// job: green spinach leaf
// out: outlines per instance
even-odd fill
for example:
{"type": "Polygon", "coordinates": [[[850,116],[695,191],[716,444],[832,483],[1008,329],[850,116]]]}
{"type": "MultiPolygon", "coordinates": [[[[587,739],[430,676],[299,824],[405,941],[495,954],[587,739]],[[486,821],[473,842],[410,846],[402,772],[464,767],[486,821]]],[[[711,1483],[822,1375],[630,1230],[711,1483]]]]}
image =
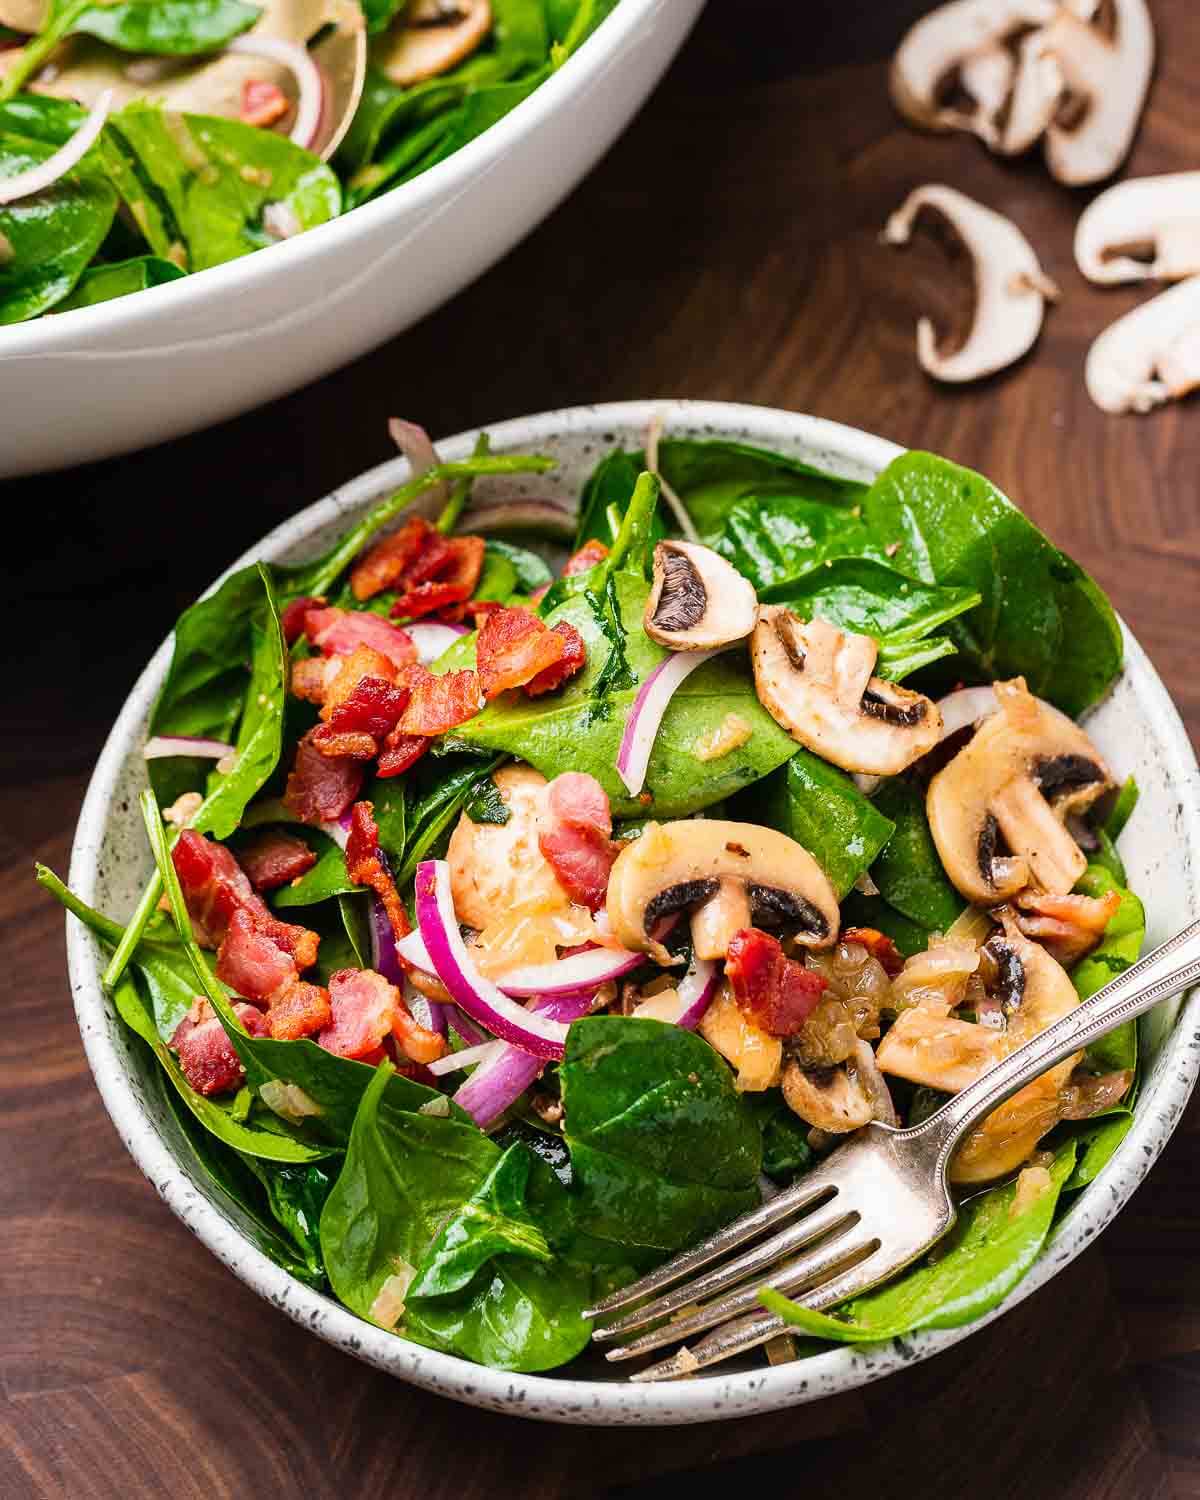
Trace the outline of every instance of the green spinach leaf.
{"type": "MultiPolygon", "coordinates": [[[[1075,889],[1098,900],[1112,891],[1119,892],[1121,904],[1109,922],[1101,943],[1071,971],[1071,980],[1081,999],[1088,999],[1138,960],[1145,938],[1146,925],[1143,904],[1132,891],[1120,887],[1107,868],[1092,863],[1075,889]]],[[[1137,1068],[1137,1024],[1131,1020],[1090,1045],[1087,1054],[1090,1066],[1101,1072],[1137,1068]]]]}
{"type": "Polygon", "coordinates": [[[485,776],[477,783],[463,810],[474,822],[503,826],[510,820],[510,811],[500,794],[493,777],[485,776]]]}
{"type": "Polygon", "coordinates": [[[115,3],[89,4],[70,27],[73,34],[87,34],[125,52],[186,57],[216,50],[255,24],[263,13],[259,7],[236,0],[119,0],[115,3]]]}
{"type": "Polygon", "coordinates": [[[884,782],[872,801],[876,811],[894,822],[895,831],[870,871],[882,898],[900,913],[929,932],[947,930],[966,905],[946,877],[930,833],[922,793],[910,782],[894,777],[884,782]]]}
{"type": "Polygon", "coordinates": [[[170,261],[154,256],[142,256],[124,261],[93,266],[84,272],[71,295],[58,305],[59,312],[102,303],[181,278],[185,273],[170,261]]]}
{"type": "Polygon", "coordinates": [[[338,896],[359,892],[362,888],[351,881],[347,872],[345,854],[332,839],[313,829],[297,829],[297,834],[318,857],[317,863],[296,880],[273,891],[270,896],[270,904],[278,910],[309,906],[338,896]]]}

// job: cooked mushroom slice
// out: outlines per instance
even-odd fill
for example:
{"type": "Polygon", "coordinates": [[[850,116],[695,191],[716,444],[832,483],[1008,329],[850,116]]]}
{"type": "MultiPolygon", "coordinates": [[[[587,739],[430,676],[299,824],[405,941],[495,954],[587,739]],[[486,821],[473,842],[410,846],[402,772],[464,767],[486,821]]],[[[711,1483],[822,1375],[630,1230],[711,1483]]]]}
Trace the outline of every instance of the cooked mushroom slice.
{"type": "Polygon", "coordinates": [[[1174,282],[1200,272],[1200,172],[1185,172],[1124,181],[1097,196],[1084,211],[1077,224],[1074,249],[1080,272],[1093,282],[1107,284],[1156,279],[1174,282]]]}
{"type": "MultiPolygon", "coordinates": [[[[670,953],[650,935],[659,919],[673,912],[700,908],[715,898],[724,914],[745,927],[744,908],[735,888],[742,891],[754,926],[777,929],[805,947],[826,947],[837,938],[839,905],[831,885],[809,852],[782,833],[759,825],[712,819],[687,819],[665,824],[649,823],[640,837],[624,848],[611,868],[607,896],[607,911],[614,935],[625,947],[650,954],[660,965],[673,963],[670,953]]],[[[697,923],[707,958],[723,957],[735,927],[700,916],[697,923]]]]}
{"type": "Polygon", "coordinates": [[[492,24],[491,0],[412,0],[385,35],[371,46],[371,62],[397,86],[406,87],[442,74],[469,55],[486,39],[492,24]]]}
{"type": "Polygon", "coordinates": [[[795,1057],[787,1060],[783,1068],[782,1087],[785,1100],[792,1110],[809,1124],[832,1135],[843,1134],[862,1127],[875,1118],[889,1124],[896,1124],[896,1115],[888,1089],[869,1044],[860,1040],[853,1055],[840,1065],[829,1068],[805,1069],[795,1057]]]}
{"type": "Polygon", "coordinates": [[[911,123],[932,130],[966,129],[991,145],[996,142],[1003,112],[1013,84],[1015,63],[1008,44],[1031,27],[1042,27],[1053,19],[1057,7],[1053,0],[956,0],[927,14],[908,31],[893,61],[890,79],[892,96],[897,108],[911,123]]]}
{"type": "Polygon", "coordinates": [[[926,805],[930,829],[946,873],[959,891],[975,905],[995,905],[1031,884],[1062,895],[1071,890],[1086,868],[1086,859],[1063,822],[1067,815],[1089,807],[1112,783],[1108,769],[1087,734],[1067,716],[1026,692],[1023,678],[995,685],[1001,711],[984,720],[971,741],[930,781],[926,805]]]}
{"type": "Polygon", "coordinates": [[[818,617],[805,623],[784,605],[762,606],[750,645],[757,695],[772,716],[798,742],[834,764],[852,772],[895,775],[938,743],[942,717],[930,699],[872,675],[879,647],[871,637],[846,633],[818,617]]]}
{"type": "Polygon", "coordinates": [[[1200,385],[1200,275],[1174,286],[1110,325],[1092,344],[1086,363],[1085,378],[1089,395],[1102,410],[1114,413],[1136,412],[1144,414],[1174,399],[1182,398],[1200,385]]]}
{"type": "Polygon", "coordinates": [[[653,586],[644,611],[644,629],[651,639],[675,650],[712,650],[744,639],[753,631],[758,607],[754,588],[731,564],[711,549],[697,543],[673,540],[660,542],[655,548],[653,560],[653,586]]]}
{"type": "Polygon", "coordinates": [[[963,339],[940,344],[932,320],[920,318],[917,331],[918,361],[932,377],[951,383],[971,381],[1003,369],[1026,353],[1039,336],[1046,300],[1058,300],[1058,287],[1042,270],[1030,243],[1010,220],[946,185],[932,184],[916,189],[886,224],[884,240],[893,245],[907,244],[921,211],[930,212],[971,259],[975,291],[973,323],[963,339]]]}

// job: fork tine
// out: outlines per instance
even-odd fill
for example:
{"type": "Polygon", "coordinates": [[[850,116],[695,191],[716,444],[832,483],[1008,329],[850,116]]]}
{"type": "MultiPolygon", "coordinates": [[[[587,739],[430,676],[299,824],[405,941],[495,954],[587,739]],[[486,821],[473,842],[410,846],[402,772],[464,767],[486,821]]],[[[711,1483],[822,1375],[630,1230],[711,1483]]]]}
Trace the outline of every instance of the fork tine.
{"type": "MultiPolygon", "coordinates": [[[[740,1355],[789,1330],[789,1326],[780,1318],[762,1309],[721,1326],[691,1349],[685,1347],[654,1365],[630,1375],[630,1382],[647,1383],[684,1377],[706,1367],[740,1355]]],[[[811,1291],[803,1298],[804,1304],[818,1310],[834,1305],[875,1284],[880,1278],[880,1269],[868,1269],[877,1252],[873,1251],[830,1281],[811,1291]]],[[[882,1267],[882,1274],[887,1275],[887,1267],[882,1267]]]]}
{"type": "Polygon", "coordinates": [[[671,1343],[683,1342],[690,1336],[737,1317],[760,1306],[757,1295],[759,1286],[765,1284],[788,1293],[827,1281],[845,1268],[849,1259],[861,1250],[871,1255],[878,1246],[878,1241],[849,1245],[846,1240],[859,1221],[855,1214],[839,1229],[827,1235],[817,1249],[777,1267],[769,1276],[761,1276],[708,1304],[687,1318],[671,1321],[628,1343],[608,1351],[606,1358],[613,1363],[634,1358],[671,1343]]]}
{"type": "Polygon", "coordinates": [[[799,1182],[714,1234],[694,1248],[678,1255],[648,1275],[607,1297],[583,1314],[587,1318],[598,1319],[662,1290],[759,1234],[775,1227],[792,1214],[815,1205],[821,1199],[836,1191],[836,1184],[830,1181],[820,1167],[799,1182]]]}
{"type": "Polygon", "coordinates": [[[611,1341],[674,1313],[681,1308],[727,1290],[748,1277],[764,1271],[800,1249],[832,1232],[850,1228],[859,1218],[858,1212],[839,1206],[842,1198],[836,1197],[818,1209],[802,1217],[779,1233],[753,1247],[733,1260],[725,1262],[696,1280],[685,1284],[607,1326],[596,1328],[593,1333],[594,1342],[611,1341]]]}

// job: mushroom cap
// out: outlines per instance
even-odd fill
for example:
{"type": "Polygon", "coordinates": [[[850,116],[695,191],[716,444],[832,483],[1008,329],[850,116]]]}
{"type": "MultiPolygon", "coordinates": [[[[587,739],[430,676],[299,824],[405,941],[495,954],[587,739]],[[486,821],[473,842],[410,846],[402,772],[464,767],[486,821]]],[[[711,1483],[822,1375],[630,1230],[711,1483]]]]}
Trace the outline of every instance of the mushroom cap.
{"type": "Polygon", "coordinates": [[[926,697],[871,675],[879,649],[874,638],[841,631],[818,617],[806,623],[783,605],[762,605],[750,645],[758,698],[779,724],[799,743],[848,772],[896,775],[938,743],[943,725],[937,707],[926,697]]]}
{"type": "Polygon", "coordinates": [[[372,64],[399,87],[406,88],[445,72],[473,52],[487,37],[492,25],[491,0],[413,0],[398,15],[386,33],[373,43],[370,50],[372,64]]]}
{"type": "Polygon", "coordinates": [[[835,891],[812,855],[798,843],[772,828],[724,820],[693,818],[664,824],[648,823],[640,837],[622,849],[611,869],[607,894],[607,912],[615,938],[625,947],[650,954],[659,964],[673,963],[670,953],[649,935],[658,920],[674,911],[695,907],[721,892],[723,880],[744,884],[755,925],[777,927],[804,947],[826,947],[836,939],[840,917],[835,891]]]}
{"type": "Polygon", "coordinates": [[[644,611],[643,624],[647,636],[670,649],[698,651],[715,649],[745,639],[753,630],[757,615],[757,599],[753,586],[722,556],[702,544],[677,540],[663,540],[656,545],[653,557],[653,585],[644,611]]]}
{"type": "Polygon", "coordinates": [[[1022,679],[995,685],[1001,710],[984,720],[970,742],[930,781],[926,804],[929,826],[946,873],[961,894],[977,906],[995,905],[1031,883],[1062,894],[1073,888],[1087,862],[1062,821],[1067,811],[1080,811],[1112,784],[1110,773],[1087,733],[1063,713],[1029,694],[1022,679]]]}
{"type": "Polygon", "coordinates": [[[1075,257],[1080,272],[1094,283],[1107,284],[1154,279],[1175,281],[1200,272],[1200,170],[1154,176],[1120,182],[1097,196],[1079,217],[1074,242],[1075,257]]]}
{"type": "Polygon", "coordinates": [[[1200,363],[1192,363],[1196,352],[1190,334],[1200,326],[1200,275],[1173,286],[1114,322],[1098,336],[1090,348],[1085,367],[1085,379],[1090,397],[1103,410],[1115,413],[1134,411],[1144,413],[1192,389],[1200,375],[1200,363]]]}

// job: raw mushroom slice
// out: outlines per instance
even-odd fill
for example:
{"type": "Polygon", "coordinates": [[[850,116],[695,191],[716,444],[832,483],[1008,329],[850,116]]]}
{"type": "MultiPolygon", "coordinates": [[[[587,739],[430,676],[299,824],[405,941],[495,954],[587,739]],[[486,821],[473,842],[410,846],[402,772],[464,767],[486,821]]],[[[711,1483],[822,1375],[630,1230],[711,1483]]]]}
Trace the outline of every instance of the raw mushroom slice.
{"type": "Polygon", "coordinates": [[[1136,412],[1145,413],[1173,399],[1179,399],[1200,386],[1200,275],[1181,282],[1113,323],[1091,344],[1084,373],[1089,394],[1100,409],[1113,413],[1136,412]]]}
{"type": "Polygon", "coordinates": [[[491,0],[413,0],[396,19],[387,33],[371,46],[371,62],[396,85],[405,88],[442,74],[472,53],[487,38],[492,26],[491,0]]]}
{"type": "Polygon", "coordinates": [[[658,542],[653,555],[653,586],[645,607],[643,624],[646,634],[657,643],[675,650],[702,651],[716,649],[746,639],[754,628],[757,616],[757,598],[753,587],[732,565],[713,550],[698,543],[675,540],[658,542]]]}
{"type": "MultiPolygon", "coordinates": [[[[88,108],[105,89],[113,89],[115,109],[136,98],[155,100],[176,111],[239,119],[244,85],[257,80],[276,84],[294,106],[298,90],[292,71],[278,60],[229,52],[205,59],[132,57],[87,36],[69,38],[54,55],[51,66],[32,85],[35,91],[75,100],[88,108]]],[[[321,68],[324,93],[320,123],[312,148],[323,159],[329,159],[349,127],[362,93],[366,67],[366,32],[359,0],[265,0],[262,17],[244,37],[289,41],[306,45],[321,36],[311,55],[321,68]]],[[[291,125],[290,112],[275,129],[286,135],[291,125]]]]}
{"type": "Polygon", "coordinates": [[[975,290],[973,323],[962,341],[940,346],[932,320],[923,317],[917,325],[918,359],[928,374],[943,381],[957,383],[978,379],[1007,367],[1026,353],[1038,338],[1047,300],[1057,300],[1060,290],[1041,268],[1035,253],[1021,231],[1008,219],[947,185],[932,184],[916,189],[888,222],[883,233],[886,244],[906,245],[921,212],[932,213],[971,259],[975,290]]]}
{"type": "Polygon", "coordinates": [[[847,771],[881,775],[896,775],[939,743],[943,721],[935,705],[926,697],[872,675],[879,647],[872,637],[845,633],[818,617],[806,623],[784,605],[761,606],[750,646],[757,694],[764,707],[795,740],[823,758],[847,771]]]}
{"type": "Polygon", "coordinates": [[[651,934],[660,918],[681,910],[692,911],[706,951],[698,956],[723,957],[733,932],[744,926],[747,906],[754,926],[777,929],[804,947],[825,948],[836,939],[840,917],[836,893],[812,855],[798,843],[770,827],[716,819],[686,819],[666,824],[648,823],[640,836],[621,851],[611,869],[607,893],[607,913],[616,941],[632,950],[649,953],[659,964],[670,965],[676,960],[651,934]],[[715,898],[725,921],[706,921],[702,906],[715,898]],[[736,895],[739,886],[745,905],[736,895]]]}
{"type": "Polygon", "coordinates": [[[1086,868],[1086,858],[1065,825],[1067,814],[1081,812],[1113,784],[1110,773],[1088,735],[1066,715],[1027,692],[1023,678],[995,685],[1001,711],[985,719],[970,742],[930,781],[926,802],[929,827],[946,873],[959,892],[976,906],[994,906],[1031,884],[1060,895],[1070,891],[1086,868]]]}
{"type": "Polygon", "coordinates": [[[1077,225],[1074,249],[1078,268],[1090,281],[1106,284],[1157,279],[1173,282],[1200,273],[1200,172],[1185,172],[1124,181],[1100,194],[1082,213],[1077,225]]]}
{"type": "Polygon", "coordinates": [[[1047,53],[1043,45],[1043,34],[1040,30],[1031,33],[1022,39],[1015,68],[1013,85],[1003,122],[997,133],[995,148],[1002,155],[1017,155],[1031,148],[1043,135],[1060,106],[1066,83],[1061,67],[1053,54],[1047,53]]]}

